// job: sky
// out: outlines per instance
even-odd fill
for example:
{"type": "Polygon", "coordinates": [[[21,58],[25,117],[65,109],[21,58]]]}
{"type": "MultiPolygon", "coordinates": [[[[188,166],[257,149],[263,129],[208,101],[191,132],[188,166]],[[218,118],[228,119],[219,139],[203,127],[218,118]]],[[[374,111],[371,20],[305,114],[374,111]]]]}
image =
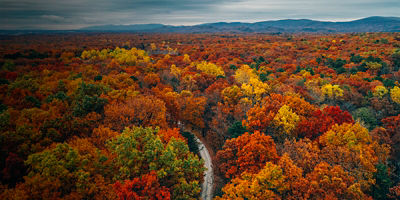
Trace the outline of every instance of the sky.
{"type": "Polygon", "coordinates": [[[326,21],[347,21],[372,16],[387,16],[400,17],[400,0],[272,0],[235,0],[231,1],[225,0],[0,0],[0,29],[5,30],[41,29],[58,30],[68,30],[97,25],[116,24],[137,24],[160,23],[170,25],[191,25],[215,22],[252,22],[283,19],[310,19],[326,21]]]}

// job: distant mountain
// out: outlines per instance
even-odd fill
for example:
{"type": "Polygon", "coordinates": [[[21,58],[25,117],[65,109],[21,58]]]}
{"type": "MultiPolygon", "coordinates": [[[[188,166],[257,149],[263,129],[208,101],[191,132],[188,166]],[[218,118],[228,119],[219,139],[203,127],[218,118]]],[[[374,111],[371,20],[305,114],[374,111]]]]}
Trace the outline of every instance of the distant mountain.
{"type": "Polygon", "coordinates": [[[60,30],[56,31],[40,30],[32,30],[0,31],[0,34],[6,35],[56,33],[77,32],[122,32],[145,33],[304,33],[338,33],[361,32],[400,32],[400,17],[384,17],[374,16],[357,20],[345,22],[338,22],[320,21],[305,19],[290,19],[258,22],[252,23],[230,22],[232,23],[223,22],[202,24],[190,26],[175,26],[159,24],[145,24],[123,25],[106,25],[86,27],[78,30],[60,30]]]}
{"type": "Polygon", "coordinates": [[[136,24],[132,25],[110,25],[92,26],[81,29],[79,30],[94,31],[142,31],[158,29],[165,27],[165,25],[161,24],[136,24]]]}
{"type": "Polygon", "coordinates": [[[94,31],[117,32],[121,31],[132,32],[142,32],[165,33],[220,33],[224,32],[235,33],[276,33],[280,32],[285,33],[311,32],[320,33],[335,33],[358,32],[400,32],[400,17],[383,17],[375,16],[347,22],[332,22],[318,21],[306,19],[291,19],[259,22],[253,23],[248,23],[234,22],[230,23],[224,22],[201,24],[192,26],[171,26],[159,24],[124,25],[116,25],[94,26],[81,29],[81,31],[94,31]]]}

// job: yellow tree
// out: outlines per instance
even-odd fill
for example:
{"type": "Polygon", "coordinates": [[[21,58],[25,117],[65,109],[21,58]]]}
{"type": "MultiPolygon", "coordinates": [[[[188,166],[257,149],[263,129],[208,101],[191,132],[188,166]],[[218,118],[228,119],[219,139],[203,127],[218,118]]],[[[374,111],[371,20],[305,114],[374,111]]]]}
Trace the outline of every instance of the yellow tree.
{"type": "Polygon", "coordinates": [[[273,124],[277,127],[283,130],[281,131],[286,134],[291,135],[294,131],[298,122],[299,122],[300,118],[297,114],[293,112],[289,106],[285,105],[283,105],[275,116],[273,120],[273,124]]]}
{"type": "Polygon", "coordinates": [[[379,86],[381,85],[377,86],[376,86],[373,91],[373,96],[377,97],[382,98],[388,93],[388,91],[385,86],[379,86]]]}
{"type": "Polygon", "coordinates": [[[367,68],[373,70],[377,70],[381,68],[382,66],[380,63],[376,62],[367,62],[365,63],[367,68]]]}
{"type": "Polygon", "coordinates": [[[322,86],[321,91],[324,98],[327,97],[330,99],[336,99],[343,96],[343,90],[337,85],[325,84],[327,85],[322,86]]]}
{"type": "Polygon", "coordinates": [[[179,68],[175,66],[177,65],[173,64],[172,64],[170,68],[170,73],[176,77],[177,78],[179,78],[182,72],[183,71],[179,68]]]}
{"type": "Polygon", "coordinates": [[[390,90],[390,95],[392,100],[397,103],[400,104],[400,88],[397,86],[394,87],[394,88],[390,90]]]}
{"type": "Polygon", "coordinates": [[[184,61],[186,63],[190,63],[191,62],[190,57],[188,54],[184,54],[183,62],[184,61]]]}
{"type": "Polygon", "coordinates": [[[205,73],[206,74],[214,76],[225,76],[225,74],[222,68],[221,67],[209,62],[204,61],[202,62],[197,64],[196,67],[199,70],[205,73]]]}
{"type": "Polygon", "coordinates": [[[150,48],[151,46],[151,50],[154,50],[152,51],[157,50],[157,47],[155,43],[151,43],[150,48]]]}
{"type": "Polygon", "coordinates": [[[284,181],[285,177],[282,172],[282,170],[279,166],[274,164],[268,161],[265,166],[261,169],[259,173],[255,174],[251,174],[246,172],[242,174],[240,178],[239,177],[232,180],[232,182],[226,185],[222,190],[224,194],[221,198],[219,197],[215,198],[218,200],[232,200],[237,199],[241,200],[250,199],[254,200],[275,199],[280,199],[280,193],[286,189],[287,185],[284,181]]]}
{"type": "Polygon", "coordinates": [[[363,127],[358,123],[354,124],[346,123],[339,125],[335,125],[327,132],[320,136],[319,141],[322,147],[320,157],[326,162],[332,165],[340,165],[355,178],[358,183],[360,183],[363,190],[367,191],[374,182],[373,173],[376,172],[376,167],[379,159],[375,150],[378,145],[375,141],[372,141],[367,129],[363,127]]]}
{"type": "Polygon", "coordinates": [[[326,145],[347,146],[350,148],[360,148],[359,145],[364,144],[370,143],[371,141],[371,137],[370,137],[367,129],[363,127],[358,123],[354,124],[345,123],[341,125],[335,125],[328,131],[321,136],[319,140],[321,144],[326,145]]]}
{"type": "Polygon", "coordinates": [[[242,91],[241,90],[238,86],[234,85],[235,86],[227,87],[221,91],[221,94],[225,103],[227,103],[231,105],[237,105],[240,99],[243,95],[242,91]]]}
{"type": "Polygon", "coordinates": [[[250,78],[249,82],[247,83],[243,83],[241,87],[242,90],[244,94],[254,100],[254,102],[261,100],[261,99],[265,93],[266,94],[270,89],[269,85],[266,83],[264,83],[258,79],[258,77],[256,78],[250,78]]]}
{"type": "Polygon", "coordinates": [[[258,79],[258,77],[256,73],[255,73],[253,69],[252,69],[247,65],[242,65],[235,73],[235,78],[236,82],[240,83],[241,84],[250,82],[250,79],[253,78],[258,79]]]}

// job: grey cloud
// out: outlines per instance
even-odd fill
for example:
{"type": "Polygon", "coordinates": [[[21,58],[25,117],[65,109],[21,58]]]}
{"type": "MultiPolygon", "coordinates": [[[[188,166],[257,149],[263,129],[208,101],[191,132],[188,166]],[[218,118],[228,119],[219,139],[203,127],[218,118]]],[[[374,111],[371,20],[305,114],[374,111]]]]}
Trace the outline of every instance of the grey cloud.
{"type": "Polygon", "coordinates": [[[52,22],[64,22],[66,21],[65,17],[54,15],[42,15],[41,18],[52,22]]]}
{"type": "Polygon", "coordinates": [[[183,24],[193,24],[220,21],[245,21],[250,22],[274,19],[301,18],[307,18],[321,20],[343,20],[361,18],[375,15],[388,16],[400,16],[400,0],[286,0],[237,0],[233,1],[221,0],[109,0],[0,0],[0,29],[70,29],[91,25],[114,24],[159,23],[178,25],[183,24]]]}

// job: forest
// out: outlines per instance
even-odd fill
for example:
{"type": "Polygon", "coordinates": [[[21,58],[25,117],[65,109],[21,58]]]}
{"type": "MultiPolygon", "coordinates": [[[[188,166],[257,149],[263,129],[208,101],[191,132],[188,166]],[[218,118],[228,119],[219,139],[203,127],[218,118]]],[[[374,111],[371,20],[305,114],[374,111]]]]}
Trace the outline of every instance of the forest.
{"type": "Polygon", "coordinates": [[[195,138],[199,138],[210,153],[213,166],[213,200],[250,199],[400,199],[400,33],[296,34],[192,34],[68,33],[53,34],[11,35],[0,37],[0,199],[119,199],[124,200],[199,199],[206,169],[195,138]]]}

